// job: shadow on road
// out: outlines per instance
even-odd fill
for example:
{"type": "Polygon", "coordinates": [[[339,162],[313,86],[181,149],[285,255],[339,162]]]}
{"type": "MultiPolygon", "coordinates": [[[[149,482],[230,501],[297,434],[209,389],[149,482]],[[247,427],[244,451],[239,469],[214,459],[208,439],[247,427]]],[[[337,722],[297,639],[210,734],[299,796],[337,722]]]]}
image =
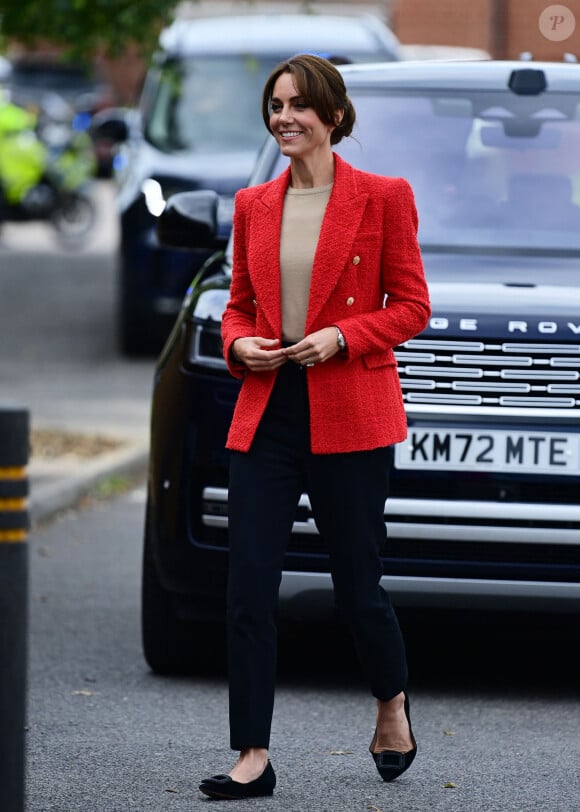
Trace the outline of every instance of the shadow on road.
{"type": "MultiPolygon", "coordinates": [[[[406,642],[413,689],[435,690],[441,692],[476,691],[510,693],[545,693],[578,694],[579,683],[575,652],[577,647],[580,617],[521,613],[516,614],[470,611],[455,612],[400,609],[398,613],[406,642]]],[[[358,684],[366,688],[353,647],[345,630],[337,624],[310,624],[306,626],[283,626],[280,637],[280,680],[285,683],[300,684],[322,683],[340,686],[358,684]]]]}

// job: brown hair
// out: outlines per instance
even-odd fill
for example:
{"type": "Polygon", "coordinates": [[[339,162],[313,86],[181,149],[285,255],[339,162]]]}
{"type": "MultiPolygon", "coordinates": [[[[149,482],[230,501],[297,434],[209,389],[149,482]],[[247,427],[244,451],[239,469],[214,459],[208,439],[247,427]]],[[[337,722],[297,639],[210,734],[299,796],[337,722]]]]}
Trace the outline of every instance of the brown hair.
{"type": "Polygon", "coordinates": [[[293,77],[297,91],[314,110],[323,123],[336,126],[331,133],[331,144],[336,144],[351,134],[355,121],[356,113],[347,93],[343,78],[339,70],[328,60],[312,54],[299,54],[279,64],[271,73],[264,87],[262,101],[262,114],[265,125],[270,133],[270,107],[274,86],[278,78],[285,73],[290,73],[293,77]],[[343,112],[342,121],[336,125],[336,114],[338,110],[343,112]]]}

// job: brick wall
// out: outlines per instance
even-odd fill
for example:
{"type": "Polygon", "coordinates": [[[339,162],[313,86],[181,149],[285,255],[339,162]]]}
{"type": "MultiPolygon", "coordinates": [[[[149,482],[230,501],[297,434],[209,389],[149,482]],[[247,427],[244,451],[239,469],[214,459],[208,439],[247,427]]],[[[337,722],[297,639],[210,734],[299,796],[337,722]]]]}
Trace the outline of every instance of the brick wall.
{"type": "Polygon", "coordinates": [[[489,17],[492,0],[396,0],[392,7],[390,25],[402,43],[462,46],[491,50],[489,17]]]}
{"type": "MultiPolygon", "coordinates": [[[[544,59],[552,61],[560,61],[565,52],[574,53],[580,63],[580,0],[564,0],[564,2],[552,3],[545,0],[510,0],[506,16],[507,44],[507,58],[517,58],[521,52],[528,51],[532,53],[535,59],[544,59]],[[576,26],[572,36],[562,41],[554,41],[543,35],[538,22],[540,14],[551,5],[562,5],[572,11],[576,20],[576,26]]],[[[551,27],[549,23],[547,34],[551,27]]]]}
{"type": "Polygon", "coordinates": [[[564,0],[560,3],[553,3],[549,0],[393,0],[390,24],[402,43],[449,45],[483,48],[495,58],[518,58],[521,52],[531,52],[535,59],[560,61],[565,52],[574,53],[580,62],[580,0],[564,0]],[[571,36],[561,41],[555,41],[540,30],[540,15],[552,5],[562,5],[574,14],[576,21],[576,28],[571,36]]]}

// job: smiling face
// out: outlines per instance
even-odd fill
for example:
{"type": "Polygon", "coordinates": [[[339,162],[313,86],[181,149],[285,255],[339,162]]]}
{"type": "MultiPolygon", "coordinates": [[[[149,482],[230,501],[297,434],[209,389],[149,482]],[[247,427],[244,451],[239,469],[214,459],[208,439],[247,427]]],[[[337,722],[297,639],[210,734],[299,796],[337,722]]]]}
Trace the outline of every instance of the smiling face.
{"type": "Polygon", "coordinates": [[[301,160],[308,160],[324,155],[331,151],[330,136],[334,126],[323,123],[314,109],[299,92],[296,88],[292,74],[285,72],[278,77],[274,85],[270,105],[270,115],[269,119],[270,129],[276,139],[283,154],[292,159],[301,160]]]}

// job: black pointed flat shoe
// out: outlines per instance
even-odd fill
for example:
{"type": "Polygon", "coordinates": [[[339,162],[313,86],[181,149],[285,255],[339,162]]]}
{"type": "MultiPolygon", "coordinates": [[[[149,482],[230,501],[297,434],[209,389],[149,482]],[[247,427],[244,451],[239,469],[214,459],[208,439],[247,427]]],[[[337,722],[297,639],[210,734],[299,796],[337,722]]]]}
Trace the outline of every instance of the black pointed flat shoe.
{"type": "Polygon", "coordinates": [[[410,767],[417,753],[417,745],[412,731],[410,718],[408,697],[406,695],[404,707],[409,726],[410,736],[413,743],[413,748],[405,753],[392,750],[385,750],[374,753],[377,736],[376,728],[369,749],[381,778],[386,782],[391,782],[397,778],[410,767]]]}
{"type": "Polygon", "coordinates": [[[260,776],[251,782],[243,783],[235,781],[228,775],[218,775],[203,780],[199,786],[200,791],[212,798],[226,800],[235,800],[247,798],[271,796],[276,784],[276,776],[269,760],[264,770],[260,776]]]}

